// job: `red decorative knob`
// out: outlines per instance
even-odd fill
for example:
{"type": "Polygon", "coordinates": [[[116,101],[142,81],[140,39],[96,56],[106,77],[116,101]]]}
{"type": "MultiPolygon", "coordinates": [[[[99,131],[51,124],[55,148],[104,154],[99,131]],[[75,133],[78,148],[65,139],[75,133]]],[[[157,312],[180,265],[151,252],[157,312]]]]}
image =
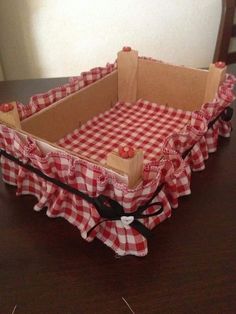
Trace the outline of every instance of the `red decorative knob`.
{"type": "Polygon", "coordinates": [[[0,110],[1,112],[5,112],[5,113],[13,110],[14,108],[13,104],[9,103],[10,104],[6,103],[5,104],[1,104],[0,106],[0,110]]]}
{"type": "Polygon", "coordinates": [[[128,146],[123,146],[125,147],[119,147],[119,156],[126,159],[134,157],[135,152],[133,148],[128,146]]]}
{"type": "Polygon", "coordinates": [[[130,52],[131,51],[131,47],[127,46],[125,46],[124,48],[123,46],[123,51],[126,52],[130,52]]]}
{"type": "Polygon", "coordinates": [[[215,63],[215,66],[218,68],[224,68],[226,66],[225,62],[221,61],[219,61],[215,63]]]}

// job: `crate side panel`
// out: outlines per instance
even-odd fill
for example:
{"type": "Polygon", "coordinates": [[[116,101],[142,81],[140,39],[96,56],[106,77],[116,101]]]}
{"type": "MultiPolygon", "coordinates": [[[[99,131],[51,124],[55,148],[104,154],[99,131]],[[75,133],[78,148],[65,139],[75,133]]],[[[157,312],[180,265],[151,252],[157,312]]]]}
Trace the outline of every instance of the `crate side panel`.
{"type": "Polygon", "coordinates": [[[176,66],[155,61],[149,60],[141,59],[139,60],[138,79],[138,99],[141,98],[164,105],[169,105],[175,108],[179,108],[185,110],[198,110],[203,103],[206,86],[206,83],[208,71],[188,68],[181,66],[176,66]]]}
{"type": "Polygon", "coordinates": [[[117,71],[115,71],[98,81],[69,96],[68,96],[28,118],[22,121],[22,129],[29,133],[46,140],[50,142],[55,142],[83,124],[94,116],[107,110],[115,103],[117,102],[117,71]]]}

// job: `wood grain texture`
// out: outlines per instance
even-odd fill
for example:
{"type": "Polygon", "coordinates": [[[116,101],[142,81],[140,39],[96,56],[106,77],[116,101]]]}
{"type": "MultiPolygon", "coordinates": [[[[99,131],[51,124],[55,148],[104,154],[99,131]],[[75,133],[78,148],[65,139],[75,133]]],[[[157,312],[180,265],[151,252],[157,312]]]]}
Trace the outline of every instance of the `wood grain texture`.
{"type": "Polygon", "coordinates": [[[55,142],[74,130],[90,119],[94,116],[107,110],[117,101],[117,71],[115,71],[98,81],[56,102],[52,105],[22,121],[22,129],[38,137],[46,140],[50,142],[55,142]]]}
{"type": "Polygon", "coordinates": [[[177,66],[149,60],[139,59],[138,80],[138,94],[137,99],[142,98],[160,104],[172,106],[172,107],[187,110],[198,110],[202,104],[204,99],[205,90],[208,71],[188,68],[181,66],[177,66]]]}
{"type": "Polygon", "coordinates": [[[12,110],[8,112],[1,112],[0,110],[0,121],[2,121],[4,123],[8,124],[13,127],[16,128],[21,129],[21,125],[19,116],[17,108],[16,102],[11,102],[9,103],[13,105],[13,110],[12,110]]]}
{"type": "Polygon", "coordinates": [[[131,189],[132,188],[138,185],[142,179],[143,167],[143,151],[141,150],[136,150],[135,153],[134,157],[126,159],[120,157],[118,153],[114,151],[115,152],[110,152],[107,156],[107,160],[106,165],[112,169],[117,170],[122,173],[124,173],[128,175],[128,185],[131,189]]]}
{"type": "Polygon", "coordinates": [[[209,70],[207,78],[206,88],[205,92],[204,103],[213,101],[216,95],[220,84],[224,81],[227,67],[222,68],[218,68],[214,65],[216,64],[211,64],[209,68],[209,70]]]}
{"type": "Polygon", "coordinates": [[[118,72],[118,100],[121,101],[129,102],[133,102],[137,100],[137,83],[138,61],[138,52],[134,50],[130,50],[132,51],[120,51],[118,54],[117,60],[118,72]]]}
{"type": "MultiPolygon", "coordinates": [[[[160,224],[153,232],[153,236],[149,241],[149,254],[144,258],[127,257],[116,259],[114,252],[96,240],[91,243],[82,240],[79,231],[63,219],[51,219],[46,216],[44,211],[38,213],[32,210],[36,200],[29,196],[15,197],[16,188],[5,185],[0,179],[0,313],[11,313],[17,304],[15,314],[65,314],[91,313],[112,314],[127,314],[131,313],[122,299],[124,297],[136,313],[168,313],[194,313],[209,314],[222,313],[227,314],[236,312],[236,274],[235,270],[236,260],[236,204],[236,132],[234,131],[231,138],[220,141],[218,151],[210,156],[205,171],[192,174],[192,195],[180,199],[180,203],[170,219],[160,224]]],[[[27,96],[26,90],[31,93],[35,91],[34,83],[22,82],[0,82],[0,102],[20,97],[20,90],[23,97],[27,96]]],[[[45,82],[38,80],[38,89],[44,89],[45,82]]],[[[233,123],[236,131],[236,118],[233,123]]]]}

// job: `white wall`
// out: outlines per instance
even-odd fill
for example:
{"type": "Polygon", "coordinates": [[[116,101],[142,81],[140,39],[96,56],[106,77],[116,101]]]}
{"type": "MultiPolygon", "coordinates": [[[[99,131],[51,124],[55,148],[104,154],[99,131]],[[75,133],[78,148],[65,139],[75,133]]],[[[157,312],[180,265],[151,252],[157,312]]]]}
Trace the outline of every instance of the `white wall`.
{"type": "Polygon", "coordinates": [[[108,61],[114,61],[118,50],[127,44],[140,51],[140,55],[150,56],[174,63],[197,67],[206,67],[212,60],[221,13],[221,0],[1,0],[0,5],[0,47],[5,76],[9,79],[14,79],[44,77],[52,77],[76,75],[95,66],[103,65],[108,61]]]}

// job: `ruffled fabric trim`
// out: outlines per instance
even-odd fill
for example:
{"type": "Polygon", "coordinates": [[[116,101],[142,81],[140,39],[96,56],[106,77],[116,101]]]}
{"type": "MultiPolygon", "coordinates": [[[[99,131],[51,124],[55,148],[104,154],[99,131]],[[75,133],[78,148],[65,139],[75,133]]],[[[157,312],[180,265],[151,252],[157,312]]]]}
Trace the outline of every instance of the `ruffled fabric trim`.
{"type": "MultiPolygon", "coordinates": [[[[131,190],[113,174],[106,169],[61,151],[45,152],[34,138],[24,136],[19,132],[0,124],[0,148],[20,159],[23,163],[29,163],[47,175],[57,179],[93,197],[103,194],[119,202],[123,206],[125,213],[131,213],[139,206],[149,200],[160,184],[164,184],[163,189],[153,201],[163,203],[163,212],[158,216],[143,219],[142,221],[148,229],[152,229],[162,221],[171,216],[171,209],[178,207],[178,198],[183,195],[190,194],[190,186],[191,170],[203,170],[209,152],[213,152],[216,148],[219,134],[229,136],[231,129],[230,123],[220,120],[215,123],[212,129],[208,129],[208,124],[234,100],[232,89],[236,79],[229,74],[225,81],[219,89],[218,94],[214,101],[203,105],[200,111],[193,113],[191,121],[181,132],[167,137],[162,147],[163,158],[158,162],[153,161],[145,165],[142,184],[131,190]],[[192,149],[187,157],[182,158],[183,153],[188,149],[192,149]]],[[[129,254],[143,256],[147,254],[147,240],[135,230],[119,221],[107,221],[102,223],[88,235],[88,231],[99,222],[101,218],[95,208],[84,200],[46,181],[22,167],[17,165],[1,156],[3,181],[17,186],[17,195],[26,194],[36,195],[38,202],[33,208],[38,211],[46,207],[48,217],[63,217],[79,229],[82,237],[88,241],[92,241],[96,236],[119,255],[125,255],[129,254]]],[[[39,99],[30,104],[31,109],[24,110],[19,106],[22,113],[21,117],[24,118],[50,104],[57,96],[51,98],[49,91],[49,101],[41,104],[39,99]]],[[[80,77],[71,79],[72,84],[77,84],[78,88],[82,86],[80,77]]],[[[93,75],[87,82],[83,80],[83,85],[93,81],[93,75]]],[[[150,207],[145,213],[152,213],[155,209],[150,207]]],[[[95,79],[102,75],[99,69],[98,74],[95,79]]]]}
{"type": "Polygon", "coordinates": [[[36,94],[30,98],[29,104],[25,105],[21,103],[17,102],[17,106],[19,114],[21,120],[23,120],[37,112],[51,105],[55,102],[65,97],[74,93],[91,84],[104,77],[115,70],[117,67],[117,63],[111,64],[108,63],[105,67],[97,67],[90,70],[86,72],[82,72],[80,76],[70,78],[68,83],[58,87],[52,89],[45,93],[36,94]]]}
{"type": "MultiPolygon", "coordinates": [[[[23,140],[20,134],[16,131],[5,126],[0,125],[0,147],[8,153],[13,155],[24,163],[28,163],[40,170],[45,174],[49,176],[57,179],[93,197],[103,194],[117,201],[123,206],[126,213],[132,212],[139,206],[147,202],[151,197],[160,183],[161,176],[161,166],[156,171],[155,179],[151,180],[147,180],[134,189],[130,189],[124,184],[119,182],[115,176],[108,173],[105,168],[97,166],[65,153],[59,152],[53,152],[45,153],[40,149],[37,141],[31,137],[27,137],[23,140]]],[[[34,208],[37,211],[47,207],[47,215],[50,217],[63,217],[79,229],[83,238],[90,241],[97,237],[104,240],[106,244],[111,246],[117,253],[123,255],[128,254],[145,255],[147,251],[146,239],[135,230],[122,224],[122,229],[120,221],[110,222],[105,222],[100,225],[88,236],[88,231],[101,220],[95,208],[79,197],[68,192],[48,182],[22,167],[10,162],[1,155],[2,171],[4,182],[17,186],[17,195],[26,194],[31,194],[36,196],[38,201],[34,208]],[[137,247],[137,241],[140,241],[137,247]]],[[[171,215],[171,207],[165,195],[162,192],[153,202],[163,202],[164,212],[159,216],[144,222],[151,229],[155,225],[171,215]]],[[[154,209],[151,206],[145,213],[152,213],[154,209]]],[[[161,165],[165,168],[165,161],[161,165]]]]}
{"type": "MultiPolygon", "coordinates": [[[[217,151],[218,138],[220,134],[223,137],[229,137],[232,130],[232,126],[230,121],[223,121],[221,117],[219,118],[212,127],[208,129],[202,137],[200,141],[196,144],[191,152],[189,157],[187,161],[193,171],[199,171],[205,169],[205,160],[208,159],[208,154],[217,151]]],[[[216,118],[221,113],[225,111],[235,99],[233,92],[233,88],[236,82],[235,76],[227,74],[225,80],[219,88],[218,92],[215,98],[212,103],[207,103],[203,104],[200,113],[206,119],[208,123],[216,118]]]]}

